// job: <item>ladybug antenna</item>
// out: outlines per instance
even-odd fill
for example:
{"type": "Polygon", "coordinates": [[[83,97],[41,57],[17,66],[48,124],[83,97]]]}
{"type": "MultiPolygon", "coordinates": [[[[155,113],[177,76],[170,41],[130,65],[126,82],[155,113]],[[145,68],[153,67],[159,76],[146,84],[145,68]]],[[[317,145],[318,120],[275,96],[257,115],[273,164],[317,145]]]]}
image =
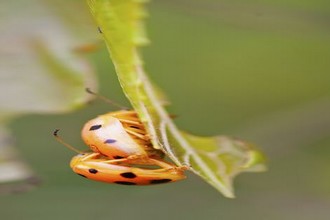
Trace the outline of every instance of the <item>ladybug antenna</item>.
{"type": "Polygon", "coordinates": [[[86,90],[85,88],[86,92],[97,97],[98,98],[109,104],[124,110],[127,110],[128,108],[121,105],[101,95],[92,91],[90,88],[86,88],[86,90]]]}
{"type": "Polygon", "coordinates": [[[56,140],[71,150],[76,152],[80,154],[83,152],[78,150],[71,145],[67,143],[58,135],[59,129],[56,129],[53,133],[54,136],[56,140]]]}

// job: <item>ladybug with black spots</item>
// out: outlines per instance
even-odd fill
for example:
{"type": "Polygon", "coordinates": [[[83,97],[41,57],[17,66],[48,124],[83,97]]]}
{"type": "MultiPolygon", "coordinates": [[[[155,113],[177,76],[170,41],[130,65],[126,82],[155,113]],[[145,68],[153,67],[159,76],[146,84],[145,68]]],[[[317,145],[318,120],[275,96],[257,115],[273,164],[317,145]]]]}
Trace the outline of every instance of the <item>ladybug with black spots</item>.
{"type": "Polygon", "coordinates": [[[163,160],[164,154],[161,150],[154,149],[143,124],[139,119],[137,113],[131,110],[120,110],[122,111],[111,112],[97,117],[87,122],[82,129],[82,138],[93,152],[81,152],[63,141],[58,135],[58,129],[54,133],[56,139],[69,148],[79,153],[79,154],[73,157],[70,163],[72,170],[79,175],[92,180],[110,183],[126,185],[149,185],[179,181],[186,178],[184,172],[188,168],[185,166],[178,166],[163,160]]]}

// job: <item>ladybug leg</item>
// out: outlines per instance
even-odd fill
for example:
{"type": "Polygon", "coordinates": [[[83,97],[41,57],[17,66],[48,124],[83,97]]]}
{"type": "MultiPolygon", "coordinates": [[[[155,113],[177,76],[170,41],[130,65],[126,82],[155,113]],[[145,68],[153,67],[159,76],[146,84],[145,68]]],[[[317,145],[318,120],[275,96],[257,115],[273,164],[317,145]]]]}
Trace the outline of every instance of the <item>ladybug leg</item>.
{"type": "Polygon", "coordinates": [[[102,161],[105,163],[110,164],[116,164],[123,163],[127,162],[127,158],[122,158],[124,159],[116,159],[102,161]]]}
{"type": "Polygon", "coordinates": [[[113,114],[114,117],[118,118],[121,122],[133,125],[142,126],[143,128],[143,125],[138,117],[136,112],[132,110],[128,110],[126,111],[120,111],[113,114]]]}
{"type": "Polygon", "coordinates": [[[143,165],[158,166],[161,168],[157,170],[169,171],[173,170],[174,171],[184,171],[189,169],[189,167],[187,166],[177,166],[168,162],[164,161],[160,159],[153,159],[148,157],[136,155],[134,155],[127,158],[110,160],[104,161],[105,163],[112,164],[120,164],[124,163],[132,165],[143,165]]]}
{"type": "Polygon", "coordinates": [[[151,163],[151,165],[156,165],[163,168],[165,170],[175,170],[184,171],[189,169],[189,167],[185,165],[183,166],[177,166],[173,164],[167,162],[163,160],[155,159],[153,159],[149,158],[149,159],[151,163]]]}
{"type": "Polygon", "coordinates": [[[146,132],[144,126],[141,122],[139,118],[137,116],[136,112],[132,111],[124,111],[114,115],[123,125],[126,131],[130,134],[136,137],[145,141],[149,141],[150,139],[149,134],[148,136],[146,132]]]}
{"type": "MultiPolygon", "coordinates": [[[[94,153],[89,153],[89,155],[85,156],[82,161],[91,160],[92,159],[96,159],[100,157],[102,155],[100,153],[96,153],[92,152],[94,153]]],[[[84,155],[84,154],[85,153],[81,154],[84,155]]]]}
{"type": "Polygon", "coordinates": [[[140,122],[139,120],[124,118],[118,118],[121,122],[137,126],[143,126],[140,122]]]}
{"type": "Polygon", "coordinates": [[[179,170],[184,171],[189,169],[189,166],[185,165],[181,166],[176,166],[176,165],[165,161],[159,158],[153,158],[147,157],[143,155],[132,155],[128,157],[127,157],[125,162],[131,164],[138,164],[145,165],[158,166],[164,169],[165,170],[179,170]]]}
{"type": "Polygon", "coordinates": [[[125,163],[132,164],[149,164],[149,160],[151,160],[145,155],[131,155],[126,158],[116,159],[107,160],[104,162],[111,164],[125,163]]]}
{"type": "Polygon", "coordinates": [[[142,139],[146,141],[148,141],[150,139],[147,135],[141,134],[137,132],[132,129],[127,129],[127,128],[125,129],[127,132],[128,133],[135,136],[140,139],[142,139]]]}

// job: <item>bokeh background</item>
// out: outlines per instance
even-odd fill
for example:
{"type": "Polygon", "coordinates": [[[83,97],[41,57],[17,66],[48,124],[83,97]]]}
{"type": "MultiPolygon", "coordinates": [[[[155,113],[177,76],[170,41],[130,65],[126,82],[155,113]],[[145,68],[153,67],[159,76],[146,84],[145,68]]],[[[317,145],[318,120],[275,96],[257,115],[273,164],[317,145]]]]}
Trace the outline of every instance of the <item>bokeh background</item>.
{"type": "MultiPolygon", "coordinates": [[[[53,116],[33,115],[22,117],[10,125],[17,140],[17,146],[26,160],[43,180],[41,186],[27,193],[2,196],[0,200],[0,219],[80,219],[203,219],[207,220],[226,219],[308,220],[312,219],[325,220],[330,216],[330,64],[330,1],[320,0],[285,0],[277,1],[255,0],[246,1],[194,0],[156,0],[147,5],[149,9],[148,32],[153,44],[143,50],[147,69],[152,79],[164,89],[172,103],[170,112],[177,115],[176,122],[179,127],[195,134],[206,135],[224,134],[240,137],[256,143],[268,156],[269,171],[261,174],[242,174],[235,179],[236,199],[228,199],[193,174],[188,174],[188,179],[177,183],[146,187],[135,187],[111,185],[89,181],[73,174],[68,165],[73,154],[53,139],[52,132],[55,128],[61,128],[61,134],[65,140],[80,149],[86,148],[80,138],[80,129],[87,120],[115,108],[97,100],[83,109],[70,114],[53,116]]],[[[121,90],[106,50],[102,48],[90,58],[96,63],[100,84],[100,93],[125,105],[129,105],[121,90]]]]}

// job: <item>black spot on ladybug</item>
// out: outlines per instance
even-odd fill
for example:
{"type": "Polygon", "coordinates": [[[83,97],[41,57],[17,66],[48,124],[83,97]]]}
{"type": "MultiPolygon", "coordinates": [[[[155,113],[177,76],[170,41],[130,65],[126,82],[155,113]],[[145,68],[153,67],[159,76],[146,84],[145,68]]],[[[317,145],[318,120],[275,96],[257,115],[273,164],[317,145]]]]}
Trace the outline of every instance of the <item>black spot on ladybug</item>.
{"type": "Polygon", "coordinates": [[[120,181],[116,181],[113,183],[124,185],[136,185],[136,183],[132,182],[120,181]]]}
{"type": "Polygon", "coordinates": [[[130,172],[124,172],[126,173],[121,173],[120,176],[122,176],[122,177],[131,179],[136,178],[136,175],[134,173],[130,172]]]}
{"type": "Polygon", "coordinates": [[[105,144],[109,144],[114,143],[117,141],[114,139],[107,139],[108,140],[104,141],[105,144]]]}
{"type": "Polygon", "coordinates": [[[78,175],[83,177],[86,178],[87,178],[85,175],[76,173],[78,174],[78,175]]]}
{"type": "Polygon", "coordinates": [[[95,173],[99,172],[95,169],[91,169],[93,168],[89,169],[89,173],[93,174],[97,174],[95,173]]]}
{"type": "Polygon", "coordinates": [[[120,156],[115,156],[112,158],[117,159],[121,159],[125,157],[120,156]]]}
{"type": "Polygon", "coordinates": [[[129,126],[129,127],[137,129],[141,129],[139,127],[135,126],[131,125],[133,126],[129,126]]]}
{"type": "Polygon", "coordinates": [[[170,179],[158,179],[154,180],[151,180],[150,183],[153,184],[158,184],[170,182],[173,180],[170,179]]]}
{"type": "Polygon", "coordinates": [[[101,125],[94,125],[92,126],[91,126],[89,130],[92,131],[93,130],[97,130],[101,128],[103,126],[101,125]]]}

